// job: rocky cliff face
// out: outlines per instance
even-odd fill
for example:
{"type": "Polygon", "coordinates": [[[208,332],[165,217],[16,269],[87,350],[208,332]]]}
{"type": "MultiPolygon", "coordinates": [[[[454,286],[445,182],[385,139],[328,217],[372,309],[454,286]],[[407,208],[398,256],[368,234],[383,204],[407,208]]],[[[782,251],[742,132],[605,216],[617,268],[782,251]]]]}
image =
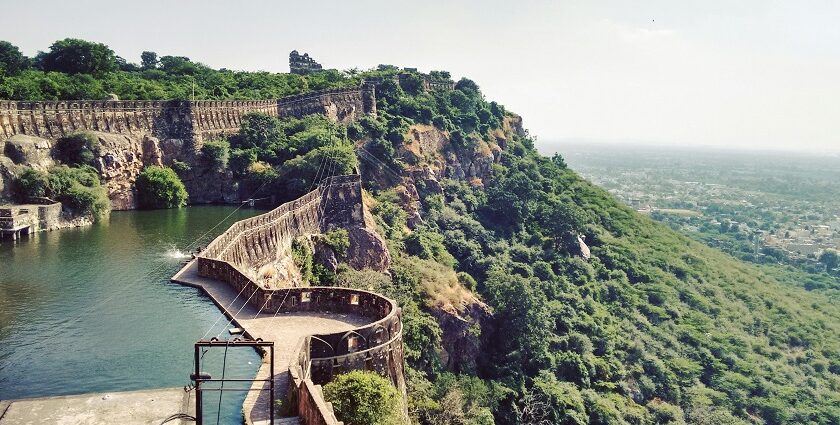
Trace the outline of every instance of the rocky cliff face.
{"type": "MultiPolygon", "coordinates": [[[[150,135],[138,136],[101,132],[90,132],[96,137],[99,148],[99,156],[94,160],[94,164],[106,188],[114,210],[127,210],[136,208],[134,185],[137,177],[145,166],[171,166],[175,159],[191,164],[191,169],[181,175],[193,203],[233,203],[238,201],[238,187],[231,172],[224,170],[218,170],[203,162],[201,156],[185,148],[185,141],[181,139],[159,139],[150,135]]],[[[45,171],[58,163],[53,156],[54,141],[38,137],[18,134],[3,142],[0,157],[0,199],[11,199],[11,182],[26,167],[45,171]]]]}
{"type": "MultiPolygon", "coordinates": [[[[448,178],[464,181],[474,186],[482,186],[492,178],[493,165],[500,161],[502,152],[515,135],[524,136],[521,117],[512,115],[504,119],[503,128],[494,132],[488,139],[467,140],[466,147],[456,146],[448,133],[429,125],[413,125],[405,136],[406,143],[399,147],[397,153],[400,159],[409,165],[403,174],[395,189],[401,205],[408,214],[408,226],[413,229],[423,222],[420,198],[420,193],[443,193],[441,179],[448,178]]],[[[443,332],[442,338],[443,350],[440,358],[448,370],[458,373],[474,372],[481,345],[481,329],[488,326],[492,313],[489,307],[467,289],[462,287],[457,302],[437,303],[429,306],[429,311],[436,319],[443,332]]]]}
{"type": "Polygon", "coordinates": [[[441,360],[444,366],[449,370],[456,373],[468,373],[475,372],[477,360],[480,354],[481,338],[481,330],[493,315],[490,308],[474,296],[458,307],[450,305],[439,308],[432,308],[431,313],[436,319],[442,331],[442,347],[441,360]]]}
{"type": "Polygon", "coordinates": [[[52,142],[48,140],[37,137],[25,135],[15,135],[4,142],[0,154],[0,201],[11,198],[11,184],[15,177],[27,166],[43,171],[53,166],[55,162],[51,156],[52,148],[52,142]]]}

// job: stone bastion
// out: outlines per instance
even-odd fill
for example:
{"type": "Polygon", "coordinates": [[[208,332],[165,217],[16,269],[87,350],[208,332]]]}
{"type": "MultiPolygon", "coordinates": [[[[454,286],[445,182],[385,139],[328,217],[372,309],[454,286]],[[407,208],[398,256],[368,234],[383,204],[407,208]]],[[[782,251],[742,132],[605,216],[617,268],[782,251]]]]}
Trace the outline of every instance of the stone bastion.
{"type": "Polygon", "coordinates": [[[237,222],[210,243],[196,258],[198,276],[228,283],[251,306],[262,311],[281,313],[310,312],[324,314],[352,314],[368,318],[369,322],[350,330],[338,333],[309,335],[298,341],[288,371],[291,379],[288,397],[305,423],[330,423],[331,411],[324,411],[320,390],[312,390],[313,386],[326,384],[339,374],[353,370],[374,371],[387,378],[405,396],[401,311],[395,301],[373,292],[339,287],[300,287],[272,289],[255,282],[250,271],[275,260],[286,253],[296,237],[325,232],[336,227],[365,226],[360,175],[331,177],[314,190],[267,213],[237,222]]]}

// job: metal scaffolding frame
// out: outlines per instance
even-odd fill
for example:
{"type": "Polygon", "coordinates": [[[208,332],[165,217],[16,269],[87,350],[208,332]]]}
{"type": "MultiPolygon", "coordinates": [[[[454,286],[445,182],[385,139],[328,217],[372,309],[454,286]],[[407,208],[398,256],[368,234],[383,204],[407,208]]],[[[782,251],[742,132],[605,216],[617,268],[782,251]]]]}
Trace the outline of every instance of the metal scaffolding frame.
{"type": "Polygon", "coordinates": [[[270,423],[274,424],[275,414],[275,401],[274,362],[274,342],[266,342],[259,338],[255,340],[235,338],[231,340],[220,340],[214,337],[209,340],[200,340],[195,343],[194,352],[194,359],[195,369],[190,378],[195,382],[196,398],[196,421],[197,425],[203,425],[203,408],[202,391],[252,391],[252,388],[244,389],[239,388],[227,389],[223,388],[225,382],[268,382],[270,395],[269,402],[270,423]],[[252,379],[230,378],[213,379],[208,373],[201,372],[202,348],[222,348],[220,347],[233,348],[249,347],[254,348],[268,348],[270,371],[268,379],[252,379]],[[220,382],[220,388],[202,388],[203,383],[220,382]]]}

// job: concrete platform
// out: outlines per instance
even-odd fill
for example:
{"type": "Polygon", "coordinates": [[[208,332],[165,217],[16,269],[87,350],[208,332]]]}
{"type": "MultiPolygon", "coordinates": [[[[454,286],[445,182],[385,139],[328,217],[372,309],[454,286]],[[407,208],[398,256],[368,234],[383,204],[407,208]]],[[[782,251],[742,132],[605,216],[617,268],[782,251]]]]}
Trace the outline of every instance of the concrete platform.
{"type": "MultiPolygon", "coordinates": [[[[193,392],[187,393],[181,388],[102,393],[0,401],[0,425],[127,425],[159,425],[170,416],[179,413],[195,414],[195,400],[193,392]]],[[[195,424],[191,421],[176,419],[165,423],[175,425],[195,424]]]]}

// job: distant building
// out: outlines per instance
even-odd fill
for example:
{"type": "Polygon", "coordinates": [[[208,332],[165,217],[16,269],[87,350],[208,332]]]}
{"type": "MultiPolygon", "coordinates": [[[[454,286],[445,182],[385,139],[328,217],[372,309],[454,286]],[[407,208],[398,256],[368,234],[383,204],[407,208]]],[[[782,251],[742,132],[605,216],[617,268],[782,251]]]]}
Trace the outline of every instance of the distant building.
{"type": "Polygon", "coordinates": [[[289,55],[289,65],[291,73],[296,74],[303,75],[322,70],[322,65],[317,62],[306,53],[301,56],[297,50],[293,50],[289,55]]]}

